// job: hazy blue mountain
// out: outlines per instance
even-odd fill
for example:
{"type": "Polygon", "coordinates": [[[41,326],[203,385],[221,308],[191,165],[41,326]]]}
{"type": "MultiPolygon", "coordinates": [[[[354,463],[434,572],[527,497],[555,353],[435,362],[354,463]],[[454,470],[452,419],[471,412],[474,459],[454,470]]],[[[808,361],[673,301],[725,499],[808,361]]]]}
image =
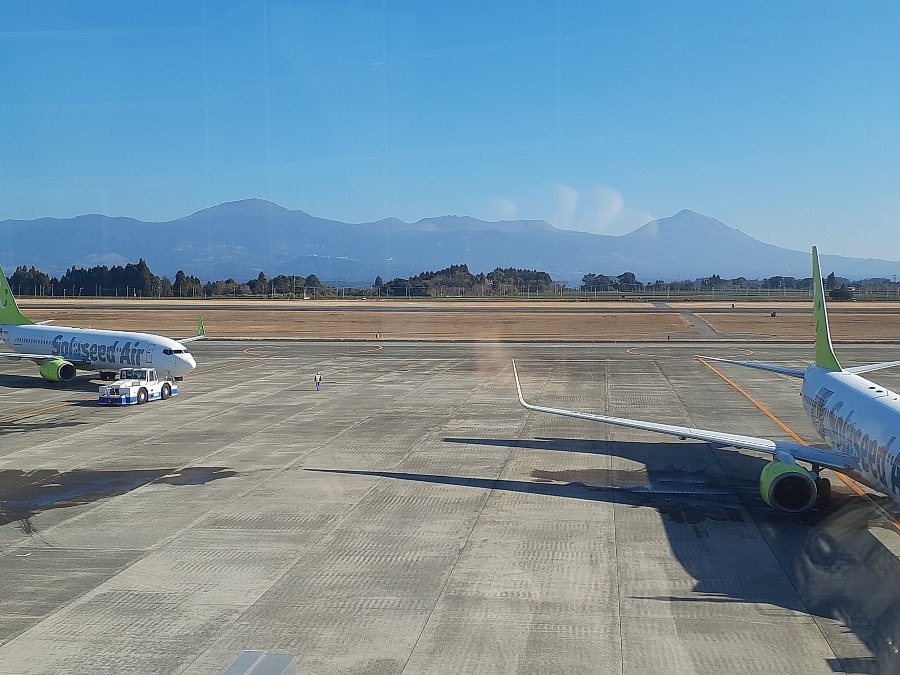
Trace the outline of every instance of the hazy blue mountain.
{"type": "MultiPolygon", "coordinates": [[[[251,199],[221,204],[169,222],[144,222],[128,218],[86,215],[71,219],[0,220],[0,262],[9,274],[16,265],[24,264],[58,276],[71,266],[113,265],[144,258],[155,273],[172,277],[179,268],[204,280],[233,278],[243,281],[265,274],[315,274],[325,282],[347,285],[371,284],[377,274],[388,280],[465,262],[473,272],[490,271],[499,266],[547,270],[554,279],[577,283],[586,272],[616,275],[629,270],[642,280],[689,278],[718,274],[724,278],[786,275],[801,278],[811,276],[809,251],[794,251],[763,243],[716,220],[688,210],[649,223],[624,236],[606,236],[557,229],[545,221],[528,220],[488,222],[465,216],[442,216],[409,223],[393,218],[355,225],[317,217],[298,210],[289,210],[264,200],[251,199]]],[[[855,279],[900,274],[900,262],[823,256],[823,271],[855,279]]]]}
{"type": "MultiPolygon", "coordinates": [[[[793,276],[799,279],[812,277],[810,251],[796,251],[761,242],[717,220],[689,210],[683,210],[673,216],[652,221],[630,233],[619,237],[618,250],[625,256],[635,261],[635,266],[648,270],[661,270],[660,278],[693,278],[717,273],[724,278],[763,278],[778,275],[793,276]]],[[[900,262],[826,255],[820,251],[820,262],[825,274],[833,270],[837,275],[854,279],[885,277],[900,273],[900,262]]],[[[643,273],[632,270],[640,277],[643,273]]],[[[810,247],[817,242],[811,241],[810,247]]]]}

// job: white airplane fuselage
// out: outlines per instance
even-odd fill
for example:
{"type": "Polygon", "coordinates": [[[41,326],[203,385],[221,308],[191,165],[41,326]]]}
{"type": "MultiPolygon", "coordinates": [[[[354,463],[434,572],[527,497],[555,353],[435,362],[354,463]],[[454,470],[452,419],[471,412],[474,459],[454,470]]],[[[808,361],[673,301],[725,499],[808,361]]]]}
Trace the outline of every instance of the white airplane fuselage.
{"type": "Polygon", "coordinates": [[[3,341],[16,353],[45,355],[74,363],[81,368],[83,363],[100,372],[114,372],[123,367],[153,366],[162,377],[182,377],[196,368],[196,362],[185,346],[176,340],[147,333],[38,325],[3,325],[0,329],[3,341]]]}
{"type": "Polygon", "coordinates": [[[897,439],[900,434],[900,395],[849,371],[835,372],[813,366],[805,372],[801,394],[804,406],[818,432],[834,449],[855,458],[859,477],[868,486],[885,494],[900,504],[900,444],[897,439]]]}

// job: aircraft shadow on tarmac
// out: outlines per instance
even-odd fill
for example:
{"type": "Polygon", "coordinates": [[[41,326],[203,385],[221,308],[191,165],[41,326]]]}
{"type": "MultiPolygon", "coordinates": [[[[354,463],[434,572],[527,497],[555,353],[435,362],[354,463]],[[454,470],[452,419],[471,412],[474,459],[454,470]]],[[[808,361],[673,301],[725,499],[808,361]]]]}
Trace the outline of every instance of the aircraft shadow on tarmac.
{"type": "Polygon", "coordinates": [[[98,383],[87,376],[80,376],[68,382],[50,382],[38,376],[5,375],[0,375],[0,387],[6,387],[12,389],[28,389],[33,390],[44,389],[56,391],[65,391],[98,393],[98,383]]]}
{"type": "MultiPolygon", "coordinates": [[[[596,468],[553,471],[533,470],[531,481],[434,475],[402,472],[307,469],[338,474],[376,476],[394,479],[615,503],[656,509],[662,515],[672,551],[687,573],[696,579],[692,598],[643,597],[664,602],[764,603],[839,621],[844,628],[831,627],[825,636],[840,658],[829,664],[833,670],[863,673],[900,673],[900,561],[868,528],[885,528],[887,537],[899,537],[866,499],[835,488],[831,504],[799,515],[782,514],[764,505],[758,490],[758,475],[768,460],[730,450],[714,450],[711,457],[708,443],[645,443],[553,438],[530,439],[444,438],[445,442],[616,456],[644,464],[646,468],[628,470],[596,468]],[[744,573],[732,572],[728,561],[739,553],[712,549],[706,524],[718,521],[748,524],[748,537],[760,533],[796,591],[796,595],[782,583],[748,583],[744,573]],[[851,632],[873,655],[863,657],[840,633],[851,632]]],[[[884,507],[892,503],[886,498],[873,500],[884,507]]]]}
{"type": "Polygon", "coordinates": [[[12,470],[0,470],[0,526],[21,520],[23,531],[30,534],[35,531],[29,519],[43,511],[91,503],[99,500],[124,494],[151,483],[178,486],[204,484],[214,480],[236,476],[237,472],[224,467],[190,467],[186,468],[162,468],[125,471],[112,470],[108,471],[78,469],[62,472],[52,469],[30,471],[12,470]]]}
{"type": "Polygon", "coordinates": [[[72,420],[62,421],[43,421],[39,422],[23,420],[14,420],[9,422],[0,422],[0,436],[21,433],[32,433],[52,429],[59,429],[69,427],[76,427],[89,424],[89,421],[76,421],[72,420]]]}

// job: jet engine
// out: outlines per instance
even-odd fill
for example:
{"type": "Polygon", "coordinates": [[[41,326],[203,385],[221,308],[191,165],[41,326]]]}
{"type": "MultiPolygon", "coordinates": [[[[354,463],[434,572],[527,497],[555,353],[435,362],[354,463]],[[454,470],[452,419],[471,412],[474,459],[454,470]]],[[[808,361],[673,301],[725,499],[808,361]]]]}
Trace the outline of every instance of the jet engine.
{"type": "Polygon", "coordinates": [[[40,367],[40,375],[46,380],[54,382],[63,381],[69,381],[75,378],[76,374],[76,367],[71,363],[62,359],[55,359],[43,363],[40,367]]]}
{"type": "Polygon", "coordinates": [[[760,476],[760,489],[761,495],[766,504],[774,508],[790,513],[799,513],[812,508],[816,504],[817,492],[815,476],[803,467],[778,461],[772,461],[765,466],[760,476]]]}

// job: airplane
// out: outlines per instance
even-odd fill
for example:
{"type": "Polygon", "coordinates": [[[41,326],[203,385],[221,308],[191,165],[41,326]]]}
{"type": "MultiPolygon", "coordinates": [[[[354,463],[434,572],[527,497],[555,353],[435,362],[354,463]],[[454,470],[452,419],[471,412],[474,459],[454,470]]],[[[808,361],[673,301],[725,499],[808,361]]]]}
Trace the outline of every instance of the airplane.
{"type": "Polygon", "coordinates": [[[206,337],[202,317],[198,317],[198,335],[178,340],[147,333],[45,325],[50,322],[34,322],[20,312],[5,275],[0,268],[0,337],[14,352],[0,352],[0,357],[32,360],[38,365],[41,377],[50,382],[70,381],[75,378],[77,369],[99,372],[102,380],[114,380],[120,367],[153,366],[161,376],[180,380],[197,366],[185,343],[206,337]]]}
{"type": "Polygon", "coordinates": [[[814,508],[818,498],[825,502],[830,498],[831,481],[819,475],[822,469],[827,468],[844,474],[900,503],[900,395],[860,376],[864,373],[900,365],[898,360],[843,369],[835,355],[831,340],[817,250],[812,247],[814,296],[815,362],[804,371],[760,363],[701,356],[697,358],[764,370],[802,379],[801,395],[804,407],[816,430],[831,446],[831,450],[775,440],[533,405],[524,400],[514,359],[513,368],[520,404],[529,410],[565,416],[703,441],[717,446],[762,451],[773,458],[762,470],[759,482],[761,496],[766,504],[783,512],[798,513],[814,508]],[[811,465],[809,470],[797,462],[811,465]]]}

